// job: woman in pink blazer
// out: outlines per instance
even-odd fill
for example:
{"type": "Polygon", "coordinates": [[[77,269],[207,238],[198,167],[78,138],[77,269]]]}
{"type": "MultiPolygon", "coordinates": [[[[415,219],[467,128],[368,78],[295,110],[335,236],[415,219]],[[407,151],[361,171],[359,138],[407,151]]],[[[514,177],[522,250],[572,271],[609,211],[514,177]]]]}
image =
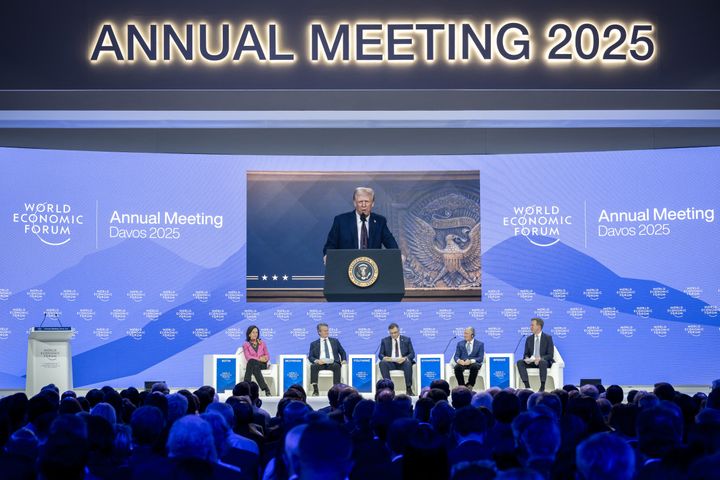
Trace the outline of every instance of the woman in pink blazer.
{"type": "Polygon", "coordinates": [[[253,375],[259,387],[265,392],[266,396],[270,396],[271,393],[262,375],[262,370],[267,368],[269,360],[269,354],[266,343],[259,338],[259,330],[257,326],[251,324],[246,331],[246,340],[243,345],[243,351],[246,361],[246,366],[244,378],[244,382],[250,382],[253,375]]]}

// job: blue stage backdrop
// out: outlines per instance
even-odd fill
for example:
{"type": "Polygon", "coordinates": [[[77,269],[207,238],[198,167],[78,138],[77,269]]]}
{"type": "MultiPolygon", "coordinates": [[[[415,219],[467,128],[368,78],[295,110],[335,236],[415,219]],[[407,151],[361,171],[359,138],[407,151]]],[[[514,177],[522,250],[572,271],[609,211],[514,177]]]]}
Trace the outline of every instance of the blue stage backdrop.
{"type": "Polygon", "coordinates": [[[274,359],[281,353],[306,353],[318,321],[326,321],[349,353],[373,353],[391,320],[399,323],[405,335],[412,336],[417,353],[437,353],[467,325],[474,325],[487,353],[512,351],[533,316],[542,317],[566,363],[565,379],[574,383],[585,376],[628,385],[665,380],[681,384],[707,383],[720,335],[720,233],[715,215],[719,201],[720,148],[651,151],[481,156],[354,157],[285,157],[136,154],[0,149],[0,388],[24,388],[28,328],[43,321],[74,326],[77,332],[73,342],[75,387],[109,384],[122,387],[161,378],[176,386],[198,386],[202,381],[202,354],[233,353],[243,340],[247,325],[257,323],[274,359]],[[428,177],[480,203],[476,218],[481,222],[482,300],[472,302],[372,304],[246,303],[246,276],[267,274],[269,284],[291,284],[294,267],[318,271],[323,241],[335,214],[351,210],[351,184],[380,184],[377,209],[401,232],[400,216],[425,194],[450,195],[454,193],[418,187],[405,200],[392,182],[401,182],[401,171],[414,178],[428,177]],[[269,181],[262,195],[249,195],[260,172],[278,180],[284,172],[347,172],[353,180],[333,191],[323,191],[316,183],[278,209],[277,198],[292,181],[269,181]],[[307,231],[296,258],[265,258],[284,248],[300,223],[307,231]],[[480,184],[473,185],[466,175],[475,175],[480,184]],[[251,273],[246,266],[251,265],[264,265],[251,273]]]}

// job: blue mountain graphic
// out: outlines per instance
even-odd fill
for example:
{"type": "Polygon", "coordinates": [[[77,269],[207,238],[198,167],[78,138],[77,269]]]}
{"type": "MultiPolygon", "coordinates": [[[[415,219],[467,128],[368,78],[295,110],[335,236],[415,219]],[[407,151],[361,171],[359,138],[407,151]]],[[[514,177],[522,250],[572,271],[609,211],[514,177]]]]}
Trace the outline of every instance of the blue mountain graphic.
{"type": "MultiPolygon", "coordinates": [[[[74,381],[76,386],[88,385],[136,374],[202,341],[193,334],[195,328],[208,328],[213,335],[242,320],[242,312],[247,306],[244,300],[237,302],[225,296],[228,289],[244,291],[245,251],[244,246],[219,266],[201,272],[187,283],[182,289],[182,298],[189,298],[197,289],[210,291],[209,301],[190,300],[165,312],[155,321],[149,322],[144,326],[145,334],[142,339],[137,340],[130,337],[124,337],[87,351],[73,357],[74,381]],[[211,317],[209,312],[214,309],[224,309],[227,315],[224,321],[219,322],[211,317]],[[187,309],[192,310],[194,316],[188,323],[178,317],[178,311],[187,309]],[[161,337],[161,332],[170,333],[170,329],[174,329],[174,338],[165,340],[161,337]],[[109,358],[117,361],[108,362],[109,358]]],[[[270,304],[253,306],[257,310],[271,308],[270,304]]]]}
{"type": "MultiPolygon", "coordinates": [[[[518,236],[510,238],[493,247],[483,255],[483,263],[485,271],[517,289],[532,289],[537,295],[549,296],[552,289],[564,288],[570,292],[566,300],[595,308],[614,307],[620,312],[635,315],[634,309],[638,306],[650,307],[652,311],[649,318],[672,321],[684,321],[714,325],[720,325],[720,318],[713,319],[703,313],[702,308],[708,304],[685,293],[655,281],[629,278],[619,276],[593,258],[560,242],[550,247],[541,248],[531,244],[526,238],[518,236]],[[596,288],[602,290],[602,296],[597,300],[592,300],[582,293],[588,288],[596,288]],[[669,306],[683,306],[687,310],[682,318],[672,316],[668,311],[669,306]],[[631,299],[627,300],[616,294],[620,288],[631,288],[634,292],[631,299]],[[665,299],[658,299],[650,293],[653,288],[666,288],[667,292],[665,299]]],[[[544,239],[549,243],[553,239],[544,239]]]]}
{"type": "MultiPolygon", "coordinates": [[[[101,324],[112,308],[125,308],[132,317],[141,317],[144,310],[148,308],[164,309],[173,305],[161,299],[158,292],[162,289],[178,290],[204,269],[185,260],[153,241],[137,239],[125,241],[115,246],[88,255],[75,265],[60,272],[42,284],[32,288],[44,290],[45,296],[40,302],[32,299],[26,294],[30,289],[14,293],[5,304],[13,308],[26,308],[30,315],[23,323],[11,318],[10,323],[14,335],[19,335],[23,329],[38,325],[43,318],[42,313],[46,308],[58,308],[64,313],[60,319],[64,324],[80,328],[101,324]],[[93,308],[96,312],[96,319],[87,324],[75,314],[79,308],[93,308]],[[76,301],[70,303],[59,296],[64,289],[75,289],[79,294],[76,301]],[[135,303],[126,296],[130,289],[144,291],[146,295],[142,302],[135,303]],[[108,289],[113,295],[107,302],[101,302],[93,296],[96,289],[108,289]]],[[[12,342],[5,343],[0,351],[0,365],[6,366],[9,374],[24,370],[27,347],[26,341],[15,338],[12,342]]],[[[95,338],[90,336],[76,339],[73,343],[74,351],[82,350],[83,345],[95,338]]],[[[48,319],[49,323],[55,324],[54,320],[48,319]]]]}

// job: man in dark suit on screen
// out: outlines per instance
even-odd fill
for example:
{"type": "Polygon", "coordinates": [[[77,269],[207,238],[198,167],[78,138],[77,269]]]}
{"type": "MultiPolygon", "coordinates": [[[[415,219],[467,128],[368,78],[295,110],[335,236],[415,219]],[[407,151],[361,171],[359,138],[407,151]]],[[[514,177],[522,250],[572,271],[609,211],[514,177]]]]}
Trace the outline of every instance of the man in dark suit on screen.
{"type": "Polygon", "coordinates": [[[414,395],[412,388],[412,369],[415,362],[415,354],[411,339],[400,335],[399,326],[395,323],[391,323],[388,328],[390,336],[382,338],[378,356],[380,360],[379,367],[381,374],[384,379],[390,379],[390,370],[402,370],[404,373],[407,395],[414,395]]]}
{"type": "Polygon", "coordinates": [[[308,355],[308,359],[311,364],[310,369],[310,380],[313,388],[312,393],[313,397],[319,395],[318,384],[319,370],[331,370],[333,373],[333,385],[340,383],[341,379],[341,366],[347,359],[347,355],[339,341],[335,338],[329,338],[329,326],[325,323],[321,323],[316,326],[319,338],[311,343],[308,355]]]}
{"type": "Polygon", "coordinates": [[[372,213],[375,197],[373,189],[364,187],[359,187],[354,190],[353,199],[354,211],[338,215],[334,219],[332,226],[323,249],[324,261],[328,249],[378,249],[384,247],[390,249],[399,249],[398,245],[392,234],[388,228],[386,218],[376,213],[372,213]]]}
{"type": "Polygon", "coordinates": [[[539,368],[540,378],[540,387],[539,391],[544,392],[547,375],[547,369],[551,366],[554,361],[554,346],[552,336],[543,332],[544,322],[541,318],[532,318],[530,327],[533,334],[526,338],[523,359],[517,362],[518,371],[525,388],[530,388],[527,370],[527,368],[539,368]]]}
{"type": "Polygon", "coordinates": [[[455,354],[453,358],[455,362],[454,372],[459,386],[466,385],[464,379],[464,371],[469,369],[470,373],[466,386],[472,390],[475,384],[484,359],[484,343],[475,339],[475,329],[472,327],[467,327],[464,331],[464,339],[458,342],[455,354]]]}

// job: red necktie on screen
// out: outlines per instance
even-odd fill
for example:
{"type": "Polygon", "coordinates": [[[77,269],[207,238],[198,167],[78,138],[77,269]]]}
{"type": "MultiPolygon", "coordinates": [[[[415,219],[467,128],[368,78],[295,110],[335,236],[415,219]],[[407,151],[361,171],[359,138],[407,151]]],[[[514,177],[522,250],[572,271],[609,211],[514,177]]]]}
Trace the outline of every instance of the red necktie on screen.
{"type": "Polygon", "coordinates": [[[366,219],[365,214],[361,215],[361,222],[362,220],[361,231],[360,248],[363,249],[367,249],[368,247],[368,233],[366,223],[366,219]]]}

